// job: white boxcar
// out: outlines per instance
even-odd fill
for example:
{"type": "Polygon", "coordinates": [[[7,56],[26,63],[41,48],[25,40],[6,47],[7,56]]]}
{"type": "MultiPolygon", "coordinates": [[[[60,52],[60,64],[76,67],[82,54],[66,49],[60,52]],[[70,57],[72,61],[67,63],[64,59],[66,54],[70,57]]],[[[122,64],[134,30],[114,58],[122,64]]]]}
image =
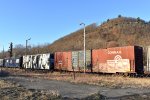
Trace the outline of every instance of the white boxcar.
{"type": "Polygon", "coordinates": [[[27,69],[49,69],[47,70],[52,69],[53,69],[54,61],[54,56],[53,55],[48,53],[49,54],[43,54],[31,55],[23,56],[23,67],[27,69]]]}
{"type": "Polygon", "coordinates": [[[40,54],[39,56],[38,65],[39,67],[37,68],[42,69],[51,69],[50,66],[50,54],[40,54]]]}
{"type": "Polygon", "coordinates": [[[25,55],[27,56],[23,56],[23,68],[27,69],[31,69],[32,67],[32,55],[25,55]]]}
{"type": "Polygon", "coordinates": [[[38,58],[37,59],[38,55],[32,55],[32,63],[31,68],[33,69],[37,69],[38,67],[38,60],[37,62],[38,58]]]}

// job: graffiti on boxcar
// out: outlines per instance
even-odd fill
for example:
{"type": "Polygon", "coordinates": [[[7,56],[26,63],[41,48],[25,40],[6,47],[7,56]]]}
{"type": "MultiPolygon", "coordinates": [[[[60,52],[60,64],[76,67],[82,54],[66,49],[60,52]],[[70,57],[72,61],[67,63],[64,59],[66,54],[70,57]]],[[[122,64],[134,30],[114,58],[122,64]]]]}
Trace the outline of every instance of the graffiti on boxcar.
{"type": "Polygon", "coordinates": [[[49,69],[50,65],[50,60],[49,62],[50,58],[50,54],[43,54],[39,56],[39,65],[40,69],[49,69]]]}
{"type": "Polygon", "coordinates": [[[23,56],[23,67],[26,68],[32,68],[32,56],[30,55],[26,55],[28,56],[23,56]]]}
{"type": "Polygon", "coordinates": [[[32,68],[37,69],[38,69],[37,59],[37,55],[33,55],[35,56],[32,56],[32,68]]]}

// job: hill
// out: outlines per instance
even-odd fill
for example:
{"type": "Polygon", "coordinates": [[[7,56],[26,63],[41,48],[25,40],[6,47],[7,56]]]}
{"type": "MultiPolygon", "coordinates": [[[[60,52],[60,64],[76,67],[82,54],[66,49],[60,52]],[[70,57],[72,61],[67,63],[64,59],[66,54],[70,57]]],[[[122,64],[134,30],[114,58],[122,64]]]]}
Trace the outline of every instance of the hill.
{"type": "MultiPolygon", "coordinates": [[[[103,48],[119,46],[134,45],[142,46],[144,47],[149,45],[150,43],[150,23],[143,20],[139,18],[123,17],[120,15],[119,14],[118,18],[110,19],[106,19],[108,20],[104,22],[100,25],[97,25],[96,23],[86,26],[86,49],[92,49],[103,48]]],[[[63,51],[78,50],[82,50],[83,48],[83,29],[81,29],[74,32],[69,34],[69,35],[62,37],[51,44],[49,44],[38,46],[32,47],[28,53],[29,54],[46,53],[50,52],[63,51]]],[[[21,46],[14,48],[13,50],[16,56],[21,54],[21,55],[25,54],[25,48],[24,48],[21,46]]],[[[1,53],[0,58],[2,55],[1,53]]],[[[7,52],[6,55],[8,55],[7,52]]]]}
{"type": "MultiPolygon", "coordinates": [[[[150,23],[146,22],[143,20],[139,18],[121,17],[117,17],[119,18],[110,19],[98,26],[95,23],[90,25],[86,27],[86,49],[90,49],[103,48],[119,46],[133,45],[146,46],[150,44],[150,36],[150,23]]],[[[75,50],[79,50],[83,49],[83,29],[81,29],[66,36],[59,39],[47,47],[52,51],[50,52],[61,51],[75,50]]]]}

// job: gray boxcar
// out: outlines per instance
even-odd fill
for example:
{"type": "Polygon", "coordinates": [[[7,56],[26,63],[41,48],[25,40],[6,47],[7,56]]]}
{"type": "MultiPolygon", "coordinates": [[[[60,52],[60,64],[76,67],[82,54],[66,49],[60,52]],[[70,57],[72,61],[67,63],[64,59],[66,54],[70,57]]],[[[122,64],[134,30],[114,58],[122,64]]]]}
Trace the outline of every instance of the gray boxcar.
{"type": "Polygon", "coordinates": [[[2,59],[0,59],[0,67],[4,67],[4,60],[2,59]]]}
{"type": "MultiPolygon", "coordinates": [[[[84,51],[73,51],[72,54],[72,68],[73,66],[75,70],[79,71],[83,71],[84,69],[84,51]]],[[[86,64],[85,68],[87,72],[91,72],[91,68],[92,70],[91,65],[91,50],[86,50],[86,54],[85,61],[86,59],[86,64]]]]}
{"type": "Polygon", "coordinates": [[[17,68],[21,67],[22,60],[21,57],[16,57],[18,58],[11,57],[13,58],[5,58],[4,61],[4,66],[7,67],[17,68]]]}

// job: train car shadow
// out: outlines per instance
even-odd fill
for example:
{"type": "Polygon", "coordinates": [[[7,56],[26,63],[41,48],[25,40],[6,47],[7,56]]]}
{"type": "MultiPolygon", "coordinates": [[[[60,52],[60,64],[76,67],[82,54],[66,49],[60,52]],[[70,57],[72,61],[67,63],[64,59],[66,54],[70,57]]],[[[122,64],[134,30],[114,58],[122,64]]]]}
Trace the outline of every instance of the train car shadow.
{"type": "Polygon", "coordinates": [[[0,77],[8,77],[10,74],[11,73],[1,70],[0,71],[0,77]]]}

